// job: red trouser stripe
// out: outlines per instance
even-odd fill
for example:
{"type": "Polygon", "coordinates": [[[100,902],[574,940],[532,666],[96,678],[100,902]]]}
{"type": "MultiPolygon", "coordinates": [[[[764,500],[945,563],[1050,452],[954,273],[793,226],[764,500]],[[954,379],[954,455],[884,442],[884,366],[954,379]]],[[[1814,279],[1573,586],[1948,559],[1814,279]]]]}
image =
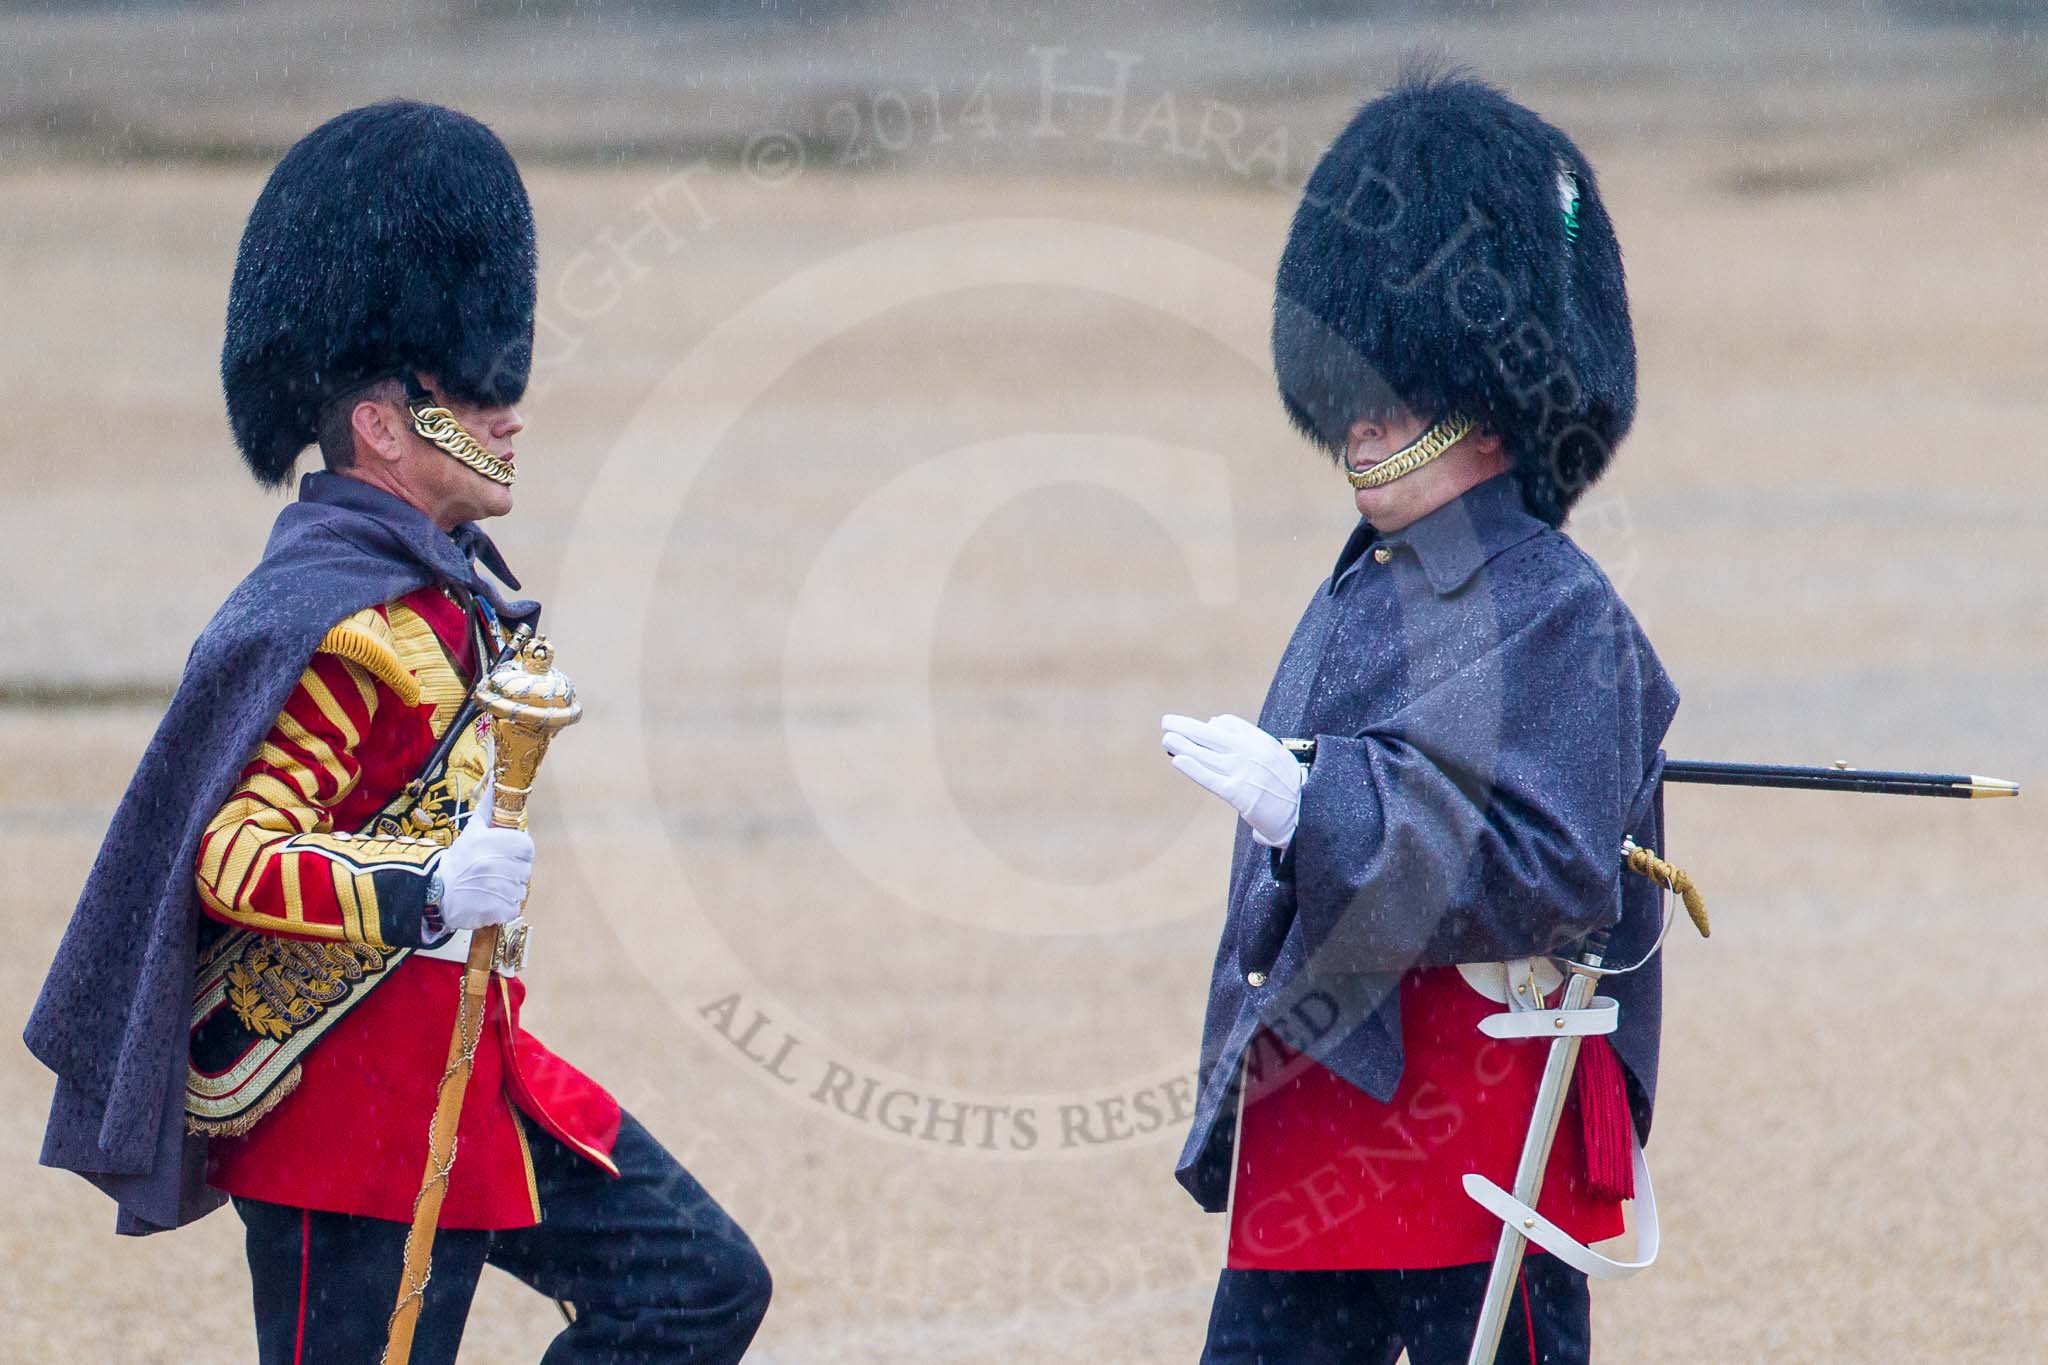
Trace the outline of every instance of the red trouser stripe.
{"type": "Polygon", "coordinates": [[[308,1292],[310,1251],[310,1210],[302,1210],[302,1253],[300,1287],[295,1345],[293,1359],[294,1365],[302,1365],[308,1292]]]}
{"type": "Polygon", "coordinates": [[[1526,1269],[1522,1269],[1518,1276],[1524,1314],[1530,1365],[1540,1365],[1533,1323],[1533,1318],[1526,1278],[1526,1269]]]}

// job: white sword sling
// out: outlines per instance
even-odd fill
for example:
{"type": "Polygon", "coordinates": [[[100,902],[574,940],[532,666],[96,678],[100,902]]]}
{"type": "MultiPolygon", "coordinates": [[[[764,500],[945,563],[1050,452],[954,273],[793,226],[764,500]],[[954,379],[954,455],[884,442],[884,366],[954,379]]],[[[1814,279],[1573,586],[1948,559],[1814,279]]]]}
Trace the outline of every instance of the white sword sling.
{"type": "MultiPolygon", "coordinates": [[[[1467,1365],[1490,1365],[1495,1360],[1523,1257],[1530,1242],[1586,1275],[1603,1280],[1624,1279],[1650,1266],[1659,1251],[1659,1229],[1654,1192],[1641,1147],[1631,1128],[1636,1245],[1633,1259],[1613,1259],[1578,1241],[1537,1212],[1544,1174],[1585,1038],[1613,1033],[1620,1019],[1617,1000],[1596,994],[1600,979],[1640,969],[1660,950],[1673,913],[1668,894],[1663,922],[1655,941],[1639,961],[1623,967],[1606,966],[1607,933],[1600,930],[1581,942],[1578,956],[1553,966],[1548,958],[1462,969],[1468,981],[1488,995],[1496,994],[1484,975],[1499,973],[1499,996],[1508,1008],[1484,1019],[1479,1026],[1491,1038],[1511,1040],[1549,1039],[1549,1050],[1511,1190],[1475,1172],[1462,1177],[1466,1194],[1503,1222],[1467,1365]],[[1559,978],[1559,966],[1567,982],[1560,1005],[1548,1008],[1543,1003],[1559,978]],[[1524,985],[1520,992],[1508,988],[1510,982],[1524,985]]],[[[1622,850],[1624,865],[1680,896],[1703,937],[1709,931],[1703,901],[1684,873],[1628,840],[1622,850]]]]}

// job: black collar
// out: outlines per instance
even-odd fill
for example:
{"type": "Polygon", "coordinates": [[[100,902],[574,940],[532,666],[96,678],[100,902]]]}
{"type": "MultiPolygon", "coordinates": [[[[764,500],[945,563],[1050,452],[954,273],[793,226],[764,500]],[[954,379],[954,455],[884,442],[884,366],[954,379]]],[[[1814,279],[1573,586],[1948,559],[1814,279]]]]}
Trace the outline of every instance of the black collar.
{"type": "Polygon", "coordinates": [[[1371,547],[1381,546],[1398,556],[1403,550],[1413,555],[1437,595],[1444,596],[1460,590],[1490,559],[1541,532],[1546,525],[1526,510],[1512,474],[1501,474],[1483,482],[1396,533],[1381,536],[1362,518],[1338,559],[1332,575],[1332,584],[1371,547]]]}
{"type": "Polygon", "coordinates": [[[483,588],[474,566],[480,564],[516,592],[521,586],[490,537],[474,522],[461,523],[451,532],[443,532],[428,516],[397,496],[355,478],[318,469],[302,476],[299,500],[333,506],[362,515],[380,524],[413,556],[445,580],[477,591],[483,588]]]}

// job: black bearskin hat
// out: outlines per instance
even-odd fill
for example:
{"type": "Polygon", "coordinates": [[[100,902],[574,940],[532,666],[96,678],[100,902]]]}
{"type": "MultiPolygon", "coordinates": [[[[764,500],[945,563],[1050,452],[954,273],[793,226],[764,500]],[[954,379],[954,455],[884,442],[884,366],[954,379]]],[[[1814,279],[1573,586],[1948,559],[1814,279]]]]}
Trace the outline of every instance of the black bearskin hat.
{"type": "Polygon", "coordinates": [[[1348,426],[1361,414],[1400,404],[1428,419],[1461,410],[1502,437],[1527,508],[1554,527],[1605,466],[1634,418],[1636,361],[1620,249],[1589,164],[1566,135],[1491,86],[1463,74],[1410,66],[1387,94],[1365,105],[1322,157],[1309,177],[1277,274],[1273,348],[1281,396],[1295,425],[1334,455],[1342,455],[1348,426]]]}
{"type": "Polygon", "coordinates": [[[244,228],[230,291],[221,369],[232,431],[249,468],[267,486],[286,483],[297,455],[316,439],[318,413],[328,401],[377,378],[425,370],[456,398],[483,404],[510,403],[524,394],[531,362],[536,286],[535,232],[530,202],[512,157],[494,133],[467,115],[431,104],[391,101],[351,110],[323,124],[292,147],[272,172],[244,228]]]}

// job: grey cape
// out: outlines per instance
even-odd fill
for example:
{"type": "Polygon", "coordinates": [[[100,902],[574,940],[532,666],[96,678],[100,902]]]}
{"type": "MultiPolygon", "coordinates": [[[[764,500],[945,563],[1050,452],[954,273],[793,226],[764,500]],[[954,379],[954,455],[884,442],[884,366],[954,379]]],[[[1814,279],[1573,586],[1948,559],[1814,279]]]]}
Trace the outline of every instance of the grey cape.
{"type": "MultiPolygon", "coordinates": [[[[1227,1204],[1243,1057],[1262,1026],[1380,1102],[1389,1102],[1406,1067],[1398,984],[1410,967],[1498,961],[1562,951],[1597,928],[1612,928],[1611,961],[1635,962],[1655,940],[1661,895],[1644,877],[1621,878],[1622,836],[1661,850],[1661,746],[1679,697],[1643,632],[1598,567],[1566,537],[1527,512],[1513,477],[1500,475],[1390,536],[1361,521],[1295,630],[1259,718],[1270,734],[1316,738],[1316,756],[1302,790],[1299,826],[1284,855],[1254,843],[1241,822],[1201,1047],[1201,1090],[1176,1175],[1204,1208],[1220,1212],[1227,1204]]],[[[1602,985],[1620,1004],[1620,1027],[1610,1041],[1625,1071],[1637,1134],[1647,1140],[1654,1097],[1661,1016],[1661,958],[1602,985]]]]}
{"type": "Polygon", "coordinates": [[[189,1018],[199,911],[193,869],[201,834],[227,797],[328,629],[349,615],[434,583],[477,594],[512,622],[537,619],[537,604],[508,601],[477,572],[478,562],[515,590],[519,585],[486,535],[471,523],[445,534],[427,516],[393,496],[344,476],[316,471],[303,479],[299,499],[280,512],[260,562],[227,599],[194,644],[177,691],[118,807],[24,1031],[24,1043],[58,1077],[40,1160],[85,1176],[119,1203],[118,1232],[138,1235],[180,1226],[216,1209],[225,1198],[204,1184],[205,1140],[184,1131],[189,1018]]]}

